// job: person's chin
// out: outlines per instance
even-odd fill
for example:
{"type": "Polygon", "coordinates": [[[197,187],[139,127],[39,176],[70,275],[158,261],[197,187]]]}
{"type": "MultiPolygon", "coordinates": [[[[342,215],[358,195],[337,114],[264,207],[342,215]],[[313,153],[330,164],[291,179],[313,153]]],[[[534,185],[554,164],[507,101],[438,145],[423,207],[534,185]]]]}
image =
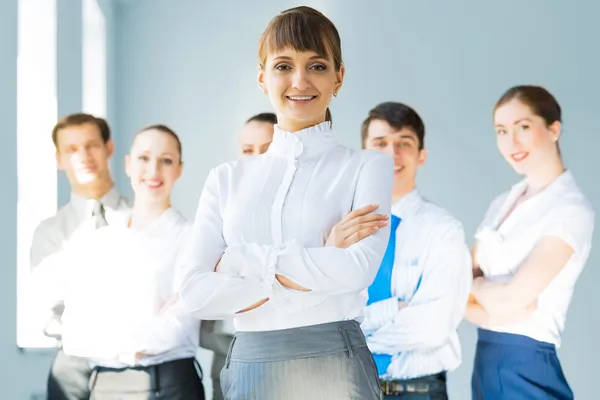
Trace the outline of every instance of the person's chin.
{"type": "Polygon", "coordinates": [[[89,172],[91,173],[82,173],[78,174],[76,178],[78,183],[81,184],[91,184],[96,182],[100,179],[96,173],[89,172]]]}
{"type": "Polygon", "coordinates": [[[520,162],[520,163],[512,161],[510,164],[514,171],[519,175],[525,175],[528,173],[529,169],[527,165],[523,162],[520,162]]]}
{"type": "Polygon", "coordinates": [[[137,197],[141,197],[148,200],[153,201],[161,200],[167,198],[168,196],[168,192],[163,188],[152,189],[144,187],[139,189],[137,193],[136,192],[137,197]]]}

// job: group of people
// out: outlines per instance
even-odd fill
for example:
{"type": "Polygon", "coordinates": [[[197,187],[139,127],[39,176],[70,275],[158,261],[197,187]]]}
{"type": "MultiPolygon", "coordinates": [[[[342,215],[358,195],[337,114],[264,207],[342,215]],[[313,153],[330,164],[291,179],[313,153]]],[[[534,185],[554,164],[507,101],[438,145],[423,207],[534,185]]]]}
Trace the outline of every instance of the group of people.
{"type": "Polygon", "coordinates": [[[555,98],[544,88],[530,85],[516,86],[503,93],[492,111],[499,153],[523,179],[491,202],[469,251],[462,224],[446,210],[424,198],[416,186],[417,171],[427,160],[424,123],[414,108],[399,102],[383,102],[369,111],[360,129],[363,150],[350,149],[336,142],[329,104],[342,88],[345,70],[338,31],[328,17],[307,6],[285,10],[271,21],[259,41],[258,87],[270,100],[275,113],[262,113],[247,120],[240,134],[241,157],[210,170],[193,221],[188,221],[171,205],[170,192],[183,171],[182,145],[176,133],[165,125],[152,125],[137,132],[124,166],[135,195],[132,205],[117,192],[109,173],[113,145],[107,121],[87,114],[73,114],[60,119],[52,133],[59,169],[65,171],[72,188],[71,200],[54,216],[42,222],[34,234],[31,255],[32,276],[50,317],[45,333],[61,343],[48,379],[48,399],[205,399],[201,370],[195,358],[198,345],[213,351],[213,398],[234,400],[357,399],[447,399],[446,374],[461,365],[461,348],[456,329],[464,318],[479,327],[472,383],[472,399],[570,399],[574,398],[556,355],[573,289],[590,251],[595,211],[563,163],[558,143],[561,133],[561,109],[555,98]]]}

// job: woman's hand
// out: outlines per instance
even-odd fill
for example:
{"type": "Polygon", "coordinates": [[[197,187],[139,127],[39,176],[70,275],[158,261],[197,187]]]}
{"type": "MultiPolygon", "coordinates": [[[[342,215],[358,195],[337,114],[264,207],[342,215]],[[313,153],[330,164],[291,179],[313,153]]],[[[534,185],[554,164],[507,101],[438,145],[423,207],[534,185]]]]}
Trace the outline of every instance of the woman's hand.
{"type": "Polygon", "coordinates": [[[346,248],[375,233],[382,227],[387,225],[389,217],[384,214],[370,214],[378,208],[378,205],[369,205],[352,211],[344,218],[333,227],[326,241],[325,246],[330,247],[346,248]]]}
{"type": "Polygon", "coordinates": [[[238,314],[250,311],[259,307],[266,303],[268,300],[269,302],[269,298],[265,298],[254,304],[248,307],[237,312],[236,314],[238,314]]]}
{"type": "Polygon", "coordinates": [[[289,279],[284,276],[277,274],[276,273],[276,278],[279,283],[284,287],[295,290],[299,291],[308,292],[311,290],[306,288],[305,288],[293,282],[289,279]]]}

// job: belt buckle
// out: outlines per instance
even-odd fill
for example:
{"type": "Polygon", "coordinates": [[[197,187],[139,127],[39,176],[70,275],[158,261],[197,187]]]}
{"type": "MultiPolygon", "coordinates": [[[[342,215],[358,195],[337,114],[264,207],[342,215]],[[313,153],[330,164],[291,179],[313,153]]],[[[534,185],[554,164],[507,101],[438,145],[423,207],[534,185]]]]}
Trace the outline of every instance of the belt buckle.
{"type": "Polygon", "coordinates": [[[380,381],[380,385],[384,394],[387,395],[396,395],[404,393],[419,393],[421,394],[430,392],[431,386],[429,383],[416,382],[412,383],[399,381],[380,381]]]}
{"type": "Polygon", "coordinates": [[[387,395],[397,395],[406,392],[406,388],[402,382],[394,381],[380,381],[380,385],[384,394],[387,395]]]}
{"type": "Polygon", "coordinates": [[[382,390],[385,396],[386,395],[390,395],[390,390],[389,383],[391,382],[380,380],[380,385],[382,390]]]}
{"type": "Polygon", "coordinates": [[[427,383],[418,382],[414,383],[407,383],[406,386],[406,390],[407,392],[416,393],[427,393],[430,389],[430,385],[427,383]]]}

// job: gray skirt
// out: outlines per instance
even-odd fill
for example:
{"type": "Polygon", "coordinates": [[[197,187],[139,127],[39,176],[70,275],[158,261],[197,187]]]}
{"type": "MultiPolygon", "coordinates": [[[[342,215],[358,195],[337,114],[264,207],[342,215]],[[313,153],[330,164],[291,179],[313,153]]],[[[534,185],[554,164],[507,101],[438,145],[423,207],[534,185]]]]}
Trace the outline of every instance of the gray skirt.
{"type": "Polygon", "coordinates": [[[231,344],[225,366],[221,372],[221,385],[225,400],[236,400],[379,400],[383,398],[375,365],[359,325],[356,321],[343,321],[312,326],[273,331],[257,332],[237,332],[231,344]]]}

